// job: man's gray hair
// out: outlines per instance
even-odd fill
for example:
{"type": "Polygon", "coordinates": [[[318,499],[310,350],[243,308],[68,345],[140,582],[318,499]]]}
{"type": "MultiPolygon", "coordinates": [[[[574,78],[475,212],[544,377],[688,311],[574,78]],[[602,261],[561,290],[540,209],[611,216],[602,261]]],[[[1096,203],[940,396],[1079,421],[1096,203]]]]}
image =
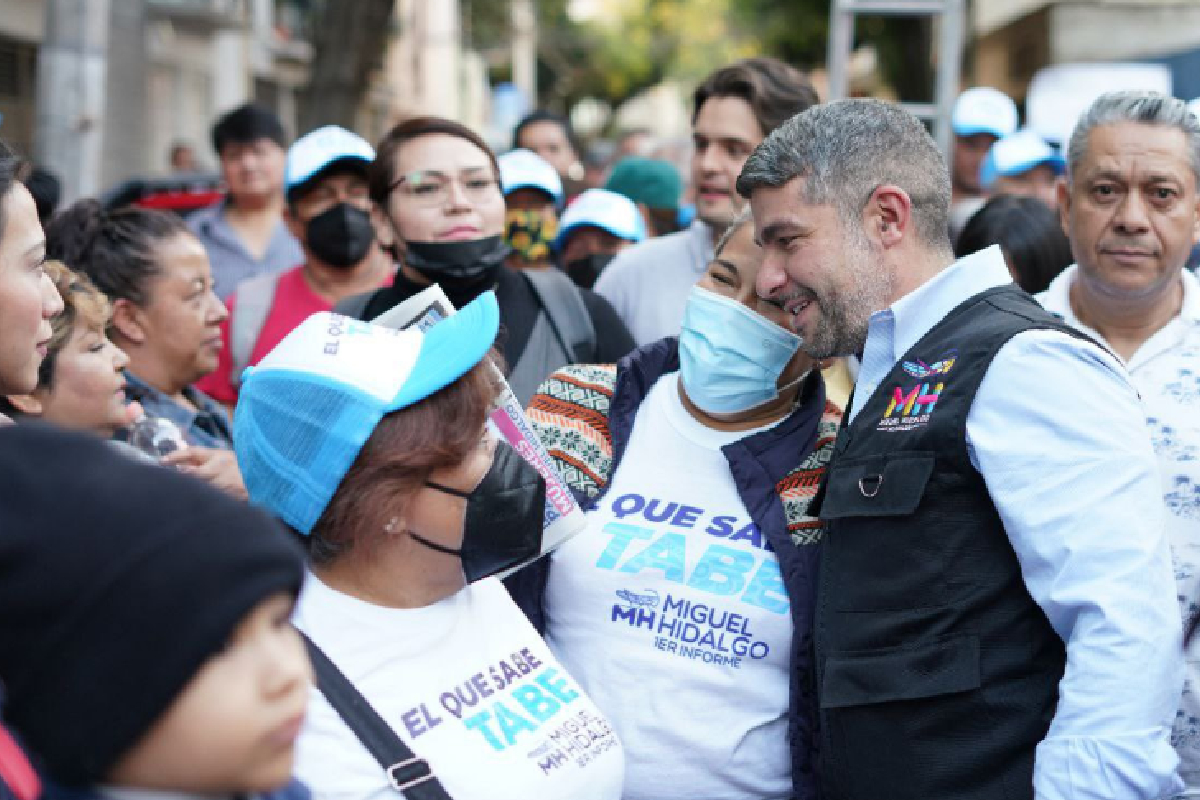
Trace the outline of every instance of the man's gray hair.
{"type": "Polygon", "coordinates": [[[768,136],[749,157],[736,184],[737,191],[748,199],[756,188],[782,186],[798,176],[804,179],[803,199],[808,203],[835,206],[844,224],[858,226],[863,208],[876,188],[884,184],[896,185],[910,195],[916,237],[928,246],[943,250],[949,250],[950,175],[943,156],[921,122],[898,106],[880,101],[855,99],[815,106],[791,118],[768,136]]]}
{"type": "Polygon", "coordinates": [[[1070,139],[1067,153],[1069,174],[1074,174],[1083,160],[1087,151],[1091,132],[1097,127],[1128,122],[1179,129],[1186,137],[1190,164],[1196,181],[1200,186],[1200,120],[1183,101],[1157,92],[1147,91],[1119,91],[1104,94],[1094,101],[1077,122],[1070,139]]]}

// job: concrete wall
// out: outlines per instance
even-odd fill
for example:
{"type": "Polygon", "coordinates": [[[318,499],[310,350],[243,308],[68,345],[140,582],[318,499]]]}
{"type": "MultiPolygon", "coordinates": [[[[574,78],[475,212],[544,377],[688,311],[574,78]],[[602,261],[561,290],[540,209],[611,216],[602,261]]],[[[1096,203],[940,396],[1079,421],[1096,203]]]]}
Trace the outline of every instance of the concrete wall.
{"type": "Polygon", "coordinates": [[[1054,6],[1051,12],[1051,55],[1055,63],[1135,60],[1200,47],[1200,3],[1153,3],[1146,0],[1130,0],[1123,3],[1062,3],[1054,6]]]}

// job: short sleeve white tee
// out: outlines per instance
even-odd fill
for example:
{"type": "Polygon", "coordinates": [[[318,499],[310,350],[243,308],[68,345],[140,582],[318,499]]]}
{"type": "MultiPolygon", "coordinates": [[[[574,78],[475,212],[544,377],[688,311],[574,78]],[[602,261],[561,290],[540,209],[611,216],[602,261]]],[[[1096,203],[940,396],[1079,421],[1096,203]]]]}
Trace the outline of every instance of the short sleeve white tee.
{"type": "Polygon", "coordinates": [[[789,603],[776,556],[741,501],[721,447],[755,432],[723,433],[703,427],[684,408],[678,394],[678,373],[670,373],[655,384],[639,409],[627,450],[600,505],[588,513],[588,527],[554,553],[546,594],[547,640],[555,654],[609,718],[624,745],[627,759],[624,800],[714,800],[791,798],[792,790],[787,724],[792,627],[789,603]]]}
{"type": "MultiPolygon", "coordinates": [[[[624,758],[621,744],[605,718],[558,662],[497,579],[486,579],[430,606],[411,610],[379,607],[335,591],[310,574],[293,620],[330,658],[417,756],[424,757],[453,800],[616,800],[620,797],[624,758]]],[[[378,764],[314,686],[305,724],[298,742],[296,775],[310,787],[316,800],[400,800],[378,764]]]]}

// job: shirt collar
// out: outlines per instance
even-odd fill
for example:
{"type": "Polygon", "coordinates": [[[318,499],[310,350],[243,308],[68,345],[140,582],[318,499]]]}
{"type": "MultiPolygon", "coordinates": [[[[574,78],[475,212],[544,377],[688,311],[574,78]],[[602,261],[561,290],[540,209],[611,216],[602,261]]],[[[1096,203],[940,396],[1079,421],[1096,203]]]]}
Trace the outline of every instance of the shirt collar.
{"type": "Polygon", "coordinates": [[[699,257],[693,261],[698,275],[706,270],[714,255],[715,244],[712,229],[705,223],[697,218],[692,223],[687,230],[688,235],[699,257]]]}
{"type": "MultiPolygon", "coordinates": [[[[1077,264],[1073,264],[1057,276],[1046,290],[1036,297],[1046,309],[1059,316],[1074,327],[1086,330],[1093,335],[1099,335],[1081,323],[1073,312],[1070,301],[1070,290],[1074,283],[1079,269],[1077,264]]],[[[1177,318],[1192,324],[1200,324],[1200,280],[1189,270],[1183,269],[1181,273],[1183,296],[1181,308],[1177,318]]]]}
{"type": "Polygon", "coordinates": [[[992,288],[1011,284],[1012,278],[999,246],[995,245],[960,259],[943,270],[933,278],[893,303],[889,309],[872,315],[872,325],[878,318],[893,320],[892,353],[893,361],[909,350],[931,329],[966,299],[992,288]]]}
{"type": "Polygon", "coordinates": [[[127,386],[131,399],[137,400],[145,405],[148,400],[153,405],[153,409],[146,409],[148,413],[168,413],[173,422],[180,423],[186,428],[190,428],[195,422],[200,412],[213,413],[209,404],[214,402],[190,386],[183,390],[184,397],[196,407],[195,411],[180,404],[176,400],[128,371],[125,373],[127,386]]]}

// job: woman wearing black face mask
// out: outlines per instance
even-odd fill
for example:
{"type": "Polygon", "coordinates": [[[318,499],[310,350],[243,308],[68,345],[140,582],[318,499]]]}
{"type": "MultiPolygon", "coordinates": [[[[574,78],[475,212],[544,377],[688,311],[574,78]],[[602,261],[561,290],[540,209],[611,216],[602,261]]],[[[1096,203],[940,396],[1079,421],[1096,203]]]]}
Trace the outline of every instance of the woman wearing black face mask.
{"type": "Polygon", "coordinates": [[[380,143],[369,176],[370,195],[375,204],[381,243],[390,248],[401,263],[392,286],[338,305],[339,312],[370,320],[436,282],[458,308],[489,289],[495,289],[505,335],[503,344],[505,360],[510,366],[509,383],[522,403],[531,398],[540,382],[556,369],[572,363],[613,363],[633,349],[633,340],[609,303],[590,291],[577,289],[565,276],[553,270],[520,273],[503,265],[510,248],[504,243],[505,207],[496,159],[479,136],[458,122],[425,116],[400,123],[380,143]]]}
{"type": "Polygon", "coordinates": [[[540,796],[574,800],[617,800],[623,776],[623,751],[601,714],[561,667],[494,575],[527,562],[540,554],[546,483],[512,448],[490,436],[484,422],[500,390],[488,354],[499,327],[495,297],[488,292],[427,332],[387,330],[322,312],[303,322],[247,375],[236,416],[237,446],[251,500],[272,510],[306,540],[312,570],[293,622],[311,639],[321,697],[314,698],[298,744],[296,773],[319,795],[355,800],[396,799],[396,786],[433,774],[454,800],[515,800],[540,796]],[[340,707],[322,666],[322,651],[382,720],[384,738],[398,736],[419,759],[389,778],[378,758],[393,766],[412,757],[392,745],[374,756],[362,743],[364,725],[340,707]],[[588,742],[561,760],[554,755],[578,731],[588,742]]]}

